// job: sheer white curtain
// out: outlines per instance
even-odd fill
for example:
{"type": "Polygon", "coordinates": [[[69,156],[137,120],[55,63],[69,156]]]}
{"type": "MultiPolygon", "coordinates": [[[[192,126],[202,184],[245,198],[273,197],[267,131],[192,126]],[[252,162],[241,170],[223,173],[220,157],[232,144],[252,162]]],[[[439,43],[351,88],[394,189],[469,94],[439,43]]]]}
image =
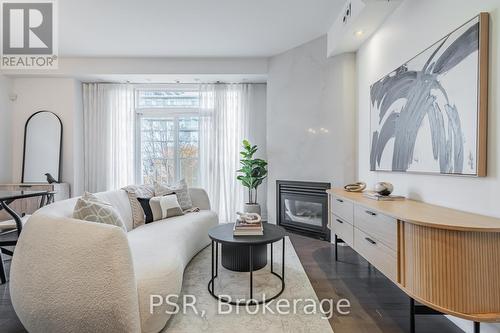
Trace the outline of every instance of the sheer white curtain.
{"type": "Polygon", "coordinates": [[[83,87],[84,117],[84,186],[86,191],[95,192],[118,189],[134,182],[135,121],[134,98],[134,90],[132,86],[127,84],[114,84],[84,83],[83,87]]]}
{"type": "Polygon", "coordinates": [[[252,86],[248,84],[213,84],[201,86],[200,94],[201,98],[200,121],[200,158],[201,184],[208,192],[212,207],[218,214],[221,222],[230,222],[234,220],[236,211],[241,210],[244,202],[244,188],[236,179],[237,172],[239,165],[241,142],[248,136],[249,120],[249,102],[252,86]]]}

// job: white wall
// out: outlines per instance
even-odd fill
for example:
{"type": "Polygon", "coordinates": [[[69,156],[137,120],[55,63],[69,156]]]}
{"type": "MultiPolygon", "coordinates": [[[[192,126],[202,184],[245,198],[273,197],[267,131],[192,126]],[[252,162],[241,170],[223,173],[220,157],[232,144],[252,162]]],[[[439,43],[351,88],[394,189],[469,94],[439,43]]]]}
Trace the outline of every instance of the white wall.
{"type": "MultiPolygon", "coordinates": [[[[395,186],[395,192],[423,201],[483,214],[500,217],[500,206],[498,202],[500,195],[500,179],[499,175],[500,157],[500,146],[498,142],[500,118],[497,114],[500,91],[498,80],[500,75],[498,46],[499,42],[499,0],[466,1],[446,0],[424,0],[414,1],[406,0],[357,53],[358,91],[358,130],[359,134],[358,151],[358,177],[371,185],[382,180],[392,182],[395,186]],[[369,146],[370,142],[369,115],[370,108],[369,95],[369,88],[371,84],[474,16],[483,11],[490,12],[490,57],[488,149],[488,176],[484,178],[420,175],[374,172],[369,172],[369,146]]],[[[459,321],[461,326],[470,330],[472,326],[470,322],[459,321]]],[[[488,324],[482,332],[500,331],[488,324]]]]}
{"type": "Polygon", "coordinates": [[[498,22],[498,14],[499,0],[468,1],[440,0],[422,0],[418,1],[405,1],[359,51],[357,56],[358,72],[359,137],[358,152],[358,177],[371,185],[375,182],[385,180],[394,183],[396,192],[421,200],[451,207],[500,217],[500,206],[497,201],[500,194],[499,162],[500,158],[500,144],[498,144],[498,128],[500,128],[500,119],[497,115],[499,90],[498,79],[500,75],[498,64],[498,43],[499,39],[498,22]],[[478,178],[446,176],[417,175],[397,173],[369,172],[369,146],[370,142],[369,115],[370,110],[369,87],[372,83],[474,16],[481,11],[491,11],[490,42],[490,71],[488,147],[488,178],[478,178]],[[451,8],[453,15],[443,15],[443,13],[450,13],[451,8]]]}
{"type": "MultiPolygon", "coordinates": [[[[17,102],[12,103],[14,116],[12,120],[13,127],[13,133],[4,137],[12,137],[12,161],[9,157],[9,181],[19,182],[21,180],[24,125],[30,115],[41,110],[48,110],[54,112],[61,118],[63,125],[62,179],[62,181],[70,183],[72,189],[71,194],[75,196],[82,194],[84,189],[83,180],[83,109],[81,84],[78,80],[65,78],[18,78],[13,79],[13,90],[18,96],[17,102]]],[[[254,84],[252,88],[250,122],[250,140],[259,146],[259,157],[266,159],[266,84],[254,84]]],[[[262,204],[263,215],[266,216],[266,205],[267,187],[264,183],[259,190],[259,200],[262,204]]]]}
{"type": "MultiPolygon", "coordinates": [[[[267,160],[266,139],[266,92],[267,88],[266,84],[253,84],[251,89],[250,104],[249,129],[249,139],[251,143],[258,146],[258,150],[255,157],[267,160]]],[[[262,215],[264,219],[267,219],[267,183],[268,185],[267,178],[258,189],[258,196],[257,198],[258,202],[261,206],[262,215]]],[[[247,193],[245,198],[245,199],[249,199],[247,193]]]]}
{"type": "Polygon", "coordinates": [[[271,58],[269,64],[267,100],[267,153],[269,161],[268,198],[268,206],[269,220],[274,223],[276,219],[275,198],[276,180],[289,180],[331,182],[333,186],[341,186],[354,180],[355,166],[355,133],[354,129],[355,109],[355,54],[346,54],[331,58],[326,58],[326,35],[303,45],[271,58]],[[309,129],[316,132],[312,134],[309,129]]]}
{"type": "Polygon", "coordinates": [[[12,180],[12,166],[11,168],[12,140],[11,136],[12,134],[12,103],[9,99],[9,95],[12,91],[12,80],[0,74],[0,142],[3,144],[0,144],[0,183],[10,183],[12,180]]]}
{"type": "Polygon", "coordinates": [[[34,113],[41,110],[50,110],[60,117],[63,125],[62,173],[62,181],[70,183],[73,195],[81,194],[82,189],[79,177],[82,167],[80,155],[83,149],[79,146],[83,143],[81,137],[83,122],[81,116],[81,84],[73,79],[41,78],[15,78],[13,85],[13,90],[18,96],[13,105],[12,138],[12,166],[13,182],[20,182],[22,173],[22,162],[25,121],[34,113]]]}
{"type": "Polygon", "coordinates": [[[4,70],[3,72],[8,75],[27,76],[39,75],[45,77],[48,75],[53,76],[77,77],[107,74],[137,74],[141,75],[154,74],[265,74],[267,71],[267,58],[261,58],[257,57],[251,58],[240,57],[236,58],[191,58],[187,57],[183,58],[121,58],[117,57],[103,58],[96,57],[76,58],[67,57],[65,58],[60,58],[58,69],[52,70],[48,74],[46,69],[38,69],[4,70]]]}

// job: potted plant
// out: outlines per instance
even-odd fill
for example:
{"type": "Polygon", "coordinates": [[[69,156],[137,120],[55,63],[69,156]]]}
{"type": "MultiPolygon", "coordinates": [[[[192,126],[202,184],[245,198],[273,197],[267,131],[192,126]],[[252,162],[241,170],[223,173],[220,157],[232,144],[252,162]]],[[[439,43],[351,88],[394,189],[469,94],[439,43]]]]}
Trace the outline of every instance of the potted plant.
{"type": "Polygon", "coordinates": [[[265,160],[256,158],[253,157],[258,149],[256,145],[252,146],[248,140],[243,140],[243,151],[239,152],[242,157],[239,163],[243,166],[237,172],[242,173],[236,177],[241,181],[242,185],[248,188],[248,202],[245,204],[244,211],[248,213],[254,213],[261,214],[261,210],[260,206],[257,202],[257,187],[262,184],[263,180],[267,177],[267,163],[265,160]]]}

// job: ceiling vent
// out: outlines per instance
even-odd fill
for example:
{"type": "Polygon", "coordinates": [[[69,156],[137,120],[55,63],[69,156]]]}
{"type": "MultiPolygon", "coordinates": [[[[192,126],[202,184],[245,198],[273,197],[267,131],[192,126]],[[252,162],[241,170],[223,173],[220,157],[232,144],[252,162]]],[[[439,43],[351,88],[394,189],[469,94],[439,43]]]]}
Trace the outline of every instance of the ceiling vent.
{"type": "Polygon", "coordinates": [[[348,2],[343,12],[343,16],[342,21],[344,25],[347,24],[351,16],[351,2],[348,2]]]}

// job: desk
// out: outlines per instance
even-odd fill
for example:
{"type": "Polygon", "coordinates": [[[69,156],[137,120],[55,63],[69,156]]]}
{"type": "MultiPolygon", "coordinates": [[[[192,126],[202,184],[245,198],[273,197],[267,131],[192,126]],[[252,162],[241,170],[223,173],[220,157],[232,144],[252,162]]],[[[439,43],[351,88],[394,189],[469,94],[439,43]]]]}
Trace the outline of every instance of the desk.
{"type": "MultiPolygon", "coordinates": [[[[49,201],[49,196],[52,195],[52,192],[46,191],[0,191],[0,210],[5,210],[13,219],[15,223],[16,229],[18,235],[21,233],[23,225],[22,221],[22,217],[13,209],[9,205],[16,200],[37,197],[43,197],[39,205],[42,206],[49,201]]],[[[5,271],[2,257],[2,253],[12,255],[11,251],[1,248],[3,246],[15,246],[18,240],[10,240],[8,241],[0,241],[0,282],[5,284],[6,280],[5,271]]]]}
{"type": "MultiPolygon", "coordinates": [[[[55,192],[54,197],[54,201],[58,201],[68,199],[70,196],[70,187],[68,183],[55,183],[51,184],[45,183],[12,183],[10,184],[0,184],[0,191],[48,191],[55,192]]],[[[27,198],[17,199],[8,206],[15,210],[20,216],[33,214],[40,206],[41,197],[29,197],[27,198]]],[[[11,215],[0,209],[0,221],[8,220],[12,219],[11,215]]]]}

